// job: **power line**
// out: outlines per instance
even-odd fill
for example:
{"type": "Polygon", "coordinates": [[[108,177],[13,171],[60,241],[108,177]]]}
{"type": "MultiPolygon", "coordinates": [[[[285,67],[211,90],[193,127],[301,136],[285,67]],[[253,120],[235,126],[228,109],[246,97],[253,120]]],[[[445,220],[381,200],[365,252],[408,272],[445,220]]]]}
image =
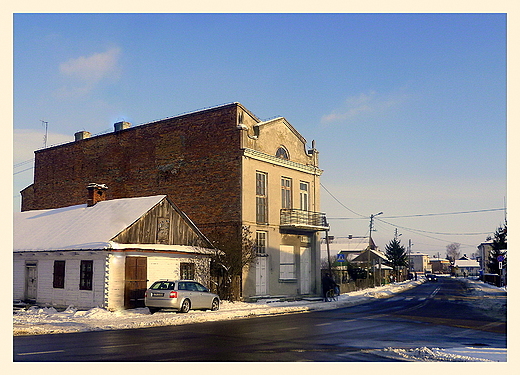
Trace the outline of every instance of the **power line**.
{"type": "Polygon", "coordinates": [[[33,158],[28,160],[27,160],[13,165],[14,168],[20,167],[21,166],[34,161],[35,159],[33,158]]]}
{"type": "Polygon", "coordinates": [[[478,232],[458,233],[437,232],[431,231],[427,231],[418,229],[408,228],[403,226],[399,226],[388,222],[381,219],[382,218],[377,218],[377,220],[381,221],[389,225],[391,225],[402,229],[406,229],[406,230],[419,232],[432,234],[445,235],[478,235],[489,234],[489,232],[478,232]]]}
{"type": "Polygon", "coordinates": [[[343,207],[354,214],[366,219],[367,218],[369,218],[369,216],[359,214],[348,207],[346,206],[335,197],[324,185],[320,182],[321,187],[335,200],[343,207]]]}
{"type": "Polygon", "coordinates": [[[34,169],[34,166],[17,172],[14,172],[13,175],[17,175],[18,174],[29,170],[34,169]]]}

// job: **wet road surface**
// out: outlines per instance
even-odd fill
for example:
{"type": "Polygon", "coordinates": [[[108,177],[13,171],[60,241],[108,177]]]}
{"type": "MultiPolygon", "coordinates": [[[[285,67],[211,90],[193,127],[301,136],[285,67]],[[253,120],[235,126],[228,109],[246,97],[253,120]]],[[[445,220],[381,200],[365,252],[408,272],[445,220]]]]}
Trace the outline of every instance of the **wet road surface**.
{"type": "MultiPolygon", "coordinates": [[[[476,299],[470,296],[464,284],[455,279],[440,278],[438,282],[429,282],[389,298],[355,306],[331,310],[276,316],[152,328],[14,337],[14,361],[62,361],[66,362],[85,361],[117,361],[242,362],[349,361],[356,362],[389,360],[371,353],[372,349],[429,347],[448,348],[471,346],[506,348],[506,324],[504,315],[495,317],[484,314],[471,303],[476,299]]],[[[505,298],[505,292],[495,298],[505,298]]]]}

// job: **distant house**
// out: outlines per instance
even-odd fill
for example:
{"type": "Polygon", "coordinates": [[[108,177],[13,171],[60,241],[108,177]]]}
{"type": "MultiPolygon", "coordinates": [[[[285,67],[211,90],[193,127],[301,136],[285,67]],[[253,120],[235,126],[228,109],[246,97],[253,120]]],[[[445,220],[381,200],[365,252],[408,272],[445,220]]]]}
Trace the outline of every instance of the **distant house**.
{"type": "Polygon", "coordinates": [[[440,259],[436,258],[438,259],[430,259],[429,263],[430,263],[431,268],[431,272],[437,274],[449,274],[450,272],[450,261],[446,259],[440,259]]]}
{"type": "Polygon", "coordinates": [[[415,252],[416,253],[411,253],[409,254],[410,262],[410,270],[413,272],[423,273],[430,272],[431,270],[431,266],[430,264],[428,255],[423,253],[415,252]]]}
{"type": "Polygon", "coordinates": [[[464,276],[462,277],[471,276],[479,276],[480,265],[478,261],[473,259],[469,259],[465,254],[464,256],[454,262],[452,269],[452,273],[456,276],[464,276]]]}
{"type": "Polygon", "coordinates": [[[207,284],[209,280],[210,266],[210,257],[216,251],[205,237],[182,211],[164,195],[104,200],[105,185],[90,184],[88,204],[84,204],[54,209],[27,211],[14,214],[14,274],[13,295],[15,300],[23,300],[45,305],[64,307],[71,305],[80,308],[103,307],[110,310],[143,306],[144,291],[153,281],[163,278],[195,279],[207,284]]]}
{"type": "MultiPolygon", "coordinates": [[[[369,245],[368,237],[334,237],[330,236],[328,246],[331,257],[336,257],[339,255],[347,262],[351,261],[367,249],[369,245]]],[[[321,254],[322,259],[327,259],[327,244],[324,238],[321,242],[321,254]]]]}

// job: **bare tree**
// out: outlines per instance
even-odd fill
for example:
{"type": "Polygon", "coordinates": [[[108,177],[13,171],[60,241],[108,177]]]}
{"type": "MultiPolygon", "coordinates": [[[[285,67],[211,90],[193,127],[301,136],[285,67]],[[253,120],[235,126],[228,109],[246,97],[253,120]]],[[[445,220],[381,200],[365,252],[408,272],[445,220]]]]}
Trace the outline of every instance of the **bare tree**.
{"type": "Polygon", "coordinates": [[[459,252],[460,247],[460,243],[452,243],[446,246],[446,258],[452,262],[453,262],[460,257],[460,250],[459,252]]]}
{"type": "Polygon", "coordinates": [[[238,299],[241,294],[241,282],[242,272],[251,266],[255,261],[257,257],[256,241],[253,237],[253,234],[249,226],[242,226],[238,229],[240,232],[240,239],[232,243],[228,242],[220,247],[224,252],[215,251],[213,258],[213,268],[212,275],[216,286],[217,292],[222,299],[233,301],[238,299]]]}

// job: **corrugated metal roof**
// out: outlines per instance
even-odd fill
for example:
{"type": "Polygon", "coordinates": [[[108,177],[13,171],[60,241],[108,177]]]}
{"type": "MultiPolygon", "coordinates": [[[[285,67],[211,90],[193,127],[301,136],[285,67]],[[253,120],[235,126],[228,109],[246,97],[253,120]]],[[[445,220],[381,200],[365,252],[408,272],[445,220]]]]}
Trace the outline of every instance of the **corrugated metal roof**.
{"type": "Polygon", "coordinates": [[[148,197],[126,198],[102,201],[93,206],[89,207],[85,204],[54,209],[18,212],[14,214],[14,251],[41,251],[64,250],[97,249],[111,248],[110,241],[123,230],[132,224],[162,200],[166,198],[166,194],[148,197]]]}

